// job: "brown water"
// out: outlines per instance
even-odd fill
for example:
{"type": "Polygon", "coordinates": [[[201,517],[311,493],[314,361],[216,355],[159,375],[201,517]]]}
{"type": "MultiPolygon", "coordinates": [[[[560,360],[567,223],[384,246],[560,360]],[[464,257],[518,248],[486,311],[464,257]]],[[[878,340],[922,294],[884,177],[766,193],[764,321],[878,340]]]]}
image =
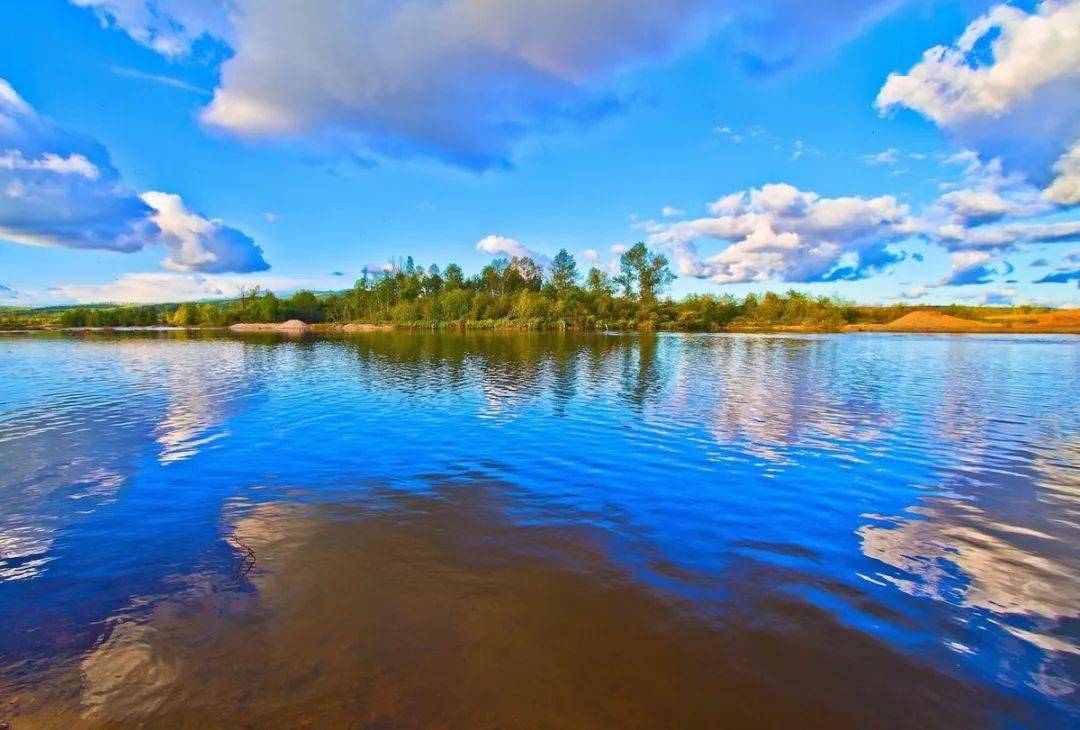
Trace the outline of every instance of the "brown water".
{"type": "Polygon", "coordinates": [[[9,629],[0,641],[0,716],[14,727],[944,727],[1069,725],[1075,720],[1077,582],[1075,413],[1077,352],[1066,338],[1022,343],[920,337],[922,352],[901,338],[662,338],[447,340],[403,335],[355,340],[125,339],[0,342],[0,367],[21,378],[0,408],[1,499],[7,499],[0,604],[9,629]],[[889,379],[872,366],[882,357],[926,359],[922,380],[889,379]],[[718,374],[752,362],[763,368],[739,395],[717,393],[718,374]],[[945,384],[933,361],[960,357],[972,380],[945,384]],[[1058,382],[1063,404],[1033,403],[1026,394],[1058,382]]]}

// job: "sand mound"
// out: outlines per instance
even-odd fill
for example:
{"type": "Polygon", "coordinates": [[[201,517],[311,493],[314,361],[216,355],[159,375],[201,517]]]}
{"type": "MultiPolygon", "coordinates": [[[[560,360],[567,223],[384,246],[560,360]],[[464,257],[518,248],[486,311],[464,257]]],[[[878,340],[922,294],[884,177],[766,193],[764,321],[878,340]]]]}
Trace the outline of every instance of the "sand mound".
{"type": "Polygon", "coordinates": [[[259,331],[298,333],[302,333],[309,330],[309,326],[301,320],[293,319],[280,323],[240,323],[229,326],[229,330],[242,332],[259,331]]]}
{"type": "Polygon", "coordinates": [[[913,311],[881,327],[885,331],[952,331],[994,329],[995,324],[967,319],[932,311],[913,311]]]}
{"type": "Polygon", "coordinates": [[[843,329],[852,332],[943,333],[1009,333],[1020,334],[1057,333],[1080,334],[1080,308],[1037,313],[1020,313],[988,314],[985,320],[966,319],[931,310],[919,310],[911,312],[887,324],[875,324],[867,323],[848,325],[843,329]]]}

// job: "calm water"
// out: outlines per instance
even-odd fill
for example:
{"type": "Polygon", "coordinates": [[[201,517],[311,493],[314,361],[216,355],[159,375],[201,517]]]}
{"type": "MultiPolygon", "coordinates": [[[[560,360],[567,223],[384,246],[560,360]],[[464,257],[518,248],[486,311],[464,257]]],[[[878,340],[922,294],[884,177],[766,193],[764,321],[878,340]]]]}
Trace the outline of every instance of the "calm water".
{"type": "Polygon", "coordinates": [[[149,725],[458,727],[985,726],[1068,726],[1080,720],[1080,338],[1015,336],[647,336],[379,333],[336,339],[141,334],[0,336],[0,715],[12,728],[149,725]]]}

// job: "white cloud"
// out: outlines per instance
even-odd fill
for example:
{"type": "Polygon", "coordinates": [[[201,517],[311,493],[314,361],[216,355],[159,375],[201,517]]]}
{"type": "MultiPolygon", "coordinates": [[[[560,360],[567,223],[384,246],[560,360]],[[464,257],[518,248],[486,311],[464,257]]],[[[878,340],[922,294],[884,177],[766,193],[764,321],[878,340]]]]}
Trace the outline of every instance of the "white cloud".
{"type": "Polygon", "coordinates": [[[116,75],[140,80],[148,81],[162,85],[202,95],[210,95],[210,92],[206,89],[198,87],[173,77],[164,75],[144,72],[134,69],[123,67],[115,66],[111,69],[116,75]]]}
{"type": "Polygon", "coordinates": [[[862,155],[860,159],[868,165],[894,165],[901,159],[901,151],[896,148],[892,147],[878,153],[862,155]]]}
{"type": "Polygon", "coordinates": [[[1059,205],[1068,206],[1080,204],[1080,141],[1077,141],[1054,165],[1053,170],[1056,177],[1049,187],[1044,191],[1045,198],[1059,205]]]}
{"type": "Polygon", "coordinates": [[[249,290],[257,286],[280,293],[293,291],[301,288],[316,289],[330,288],[340,284],[329,280],[276,277],[261,275],[207,275],[170,272],[147,272],[126,274],[111,282],[103,284],[72,284],[53,288],[47,294],[53,301],[73,301],[80,304],[89,303],[140,304],[206,300],[237,297],[244,288],[249,290]]]}
{"type": "Polygon", "coordinates": [[[970,271],[984,267],[992,260],[991,254],[985,251],[960,251],[952,254],[950,262],[954,276],[961,273],[970,271]]]}
{"type": "Polygon", "coordinates": [[[942,195],[924,211],[924,216],[917,224],[925,237],[951,251],[969,250],[1000,251],[1012,250],[1022,245],[1074,241],[1080,239],[1080,221],[1039,222],[1036,217],[1056,209],[1019,173],[1004,173],[1000,159],[982,163],[974,152],[963,151],[943,160],[946,165],[963,165],[961,180],[947,186],[954,188],[942,195]]]}
{"type": "Polygon", "coordinates": [[[0,169],[15,171],[34,171],[51,172],[60,175],[78,175],[90,180],[97,180],[100,175],[99,169],[82,154],[74,154],[64,157],[51,152],[45,153],[38,159],[26,159],[21,151],[10,149],[0,155],[0,169]]]}
{"type": "Polygon", "coordinates": [[[729,126],[725,125],[718,125],[714,127],[714,132],[727,138],[732,142],[736,144],[741,144],[744,140],[743,135],[736,132],[729,126]]]}
{"type": "Polygon", "coordinates": [[[745,192],[737,192],[722,197],[707,206],[708,210],[715,215],[719,216],[724,215],[731,215],[737,212],[744,204],[745,196],[745,192]]]}
{"type": "Polygon", "coordinates": [[[624,253],[629,250],[629,246],[624,244],[614,244],[609,247],[609,252],[617,256],[620,256],[624,253]]]}
{"type": "Polygon", "coordinates": [[[676,51],[700,40],[717,25],[717,14],[708,0],[673,0],[663,3],[633,4],[618,1],[537,3],[526,0],[447,0],[421,3],[347,2],[328,0],[298,4],[290,0],[244,0],[234,15],[234,54],[222,67],[220,85],[202,118],[206,124],[246,138],[277,138],[307,135],[345,135],[363,146],[388,156],[426,155],[478,169],[507,164],[514,143],[530,132],[584,124],[611,111],[617,102],[602,87],[620,68],[676,51]]]}
{"type": "Polygon", "coordinates": [[[939,199],[939,203],[945,207],[955,219],[967,225],[976,224],[999,220],[1014,211],[1014,206],[1003,198],[996,190],[985,190],[960,189],[942,195],[939,199]]]}
{"type": "Polygon", "coordinates": [[[642,3],[625,0],[437,0],[403,3],[363,0],[71,0],[128,32],[135,40],[171,58],[186,53],[199,38],[210,36],[230,47],[212,103],[202,115],[207,124],[246,138],[343,135],[358,145],[389,156],[430,156],[477,169],[507,164],[515,143],[530,133],[589,123],[619,104],[609,91],[615,78],[626,69],[679,54],[711,37],[742,59],[744,68],[756,73],[772,73],[829,53],[900,4],[904,0],[672,0],[642,3]]]}
{"type": "Polygon", "coordinates": [[[601,256],[596,250],[592,249],[586,249],[581,253],[582,258],[586,260],[595,264],[601,262],[601,256]]]}
{"type": "Polygon", "coordinates": [[[935,284],[935,286],[962,286],[988,283],[998,276],[1006,276],[1014,271],[1013,266],[1005,261],[1001,270],[990,265],[993,257],[990,252],[983,250],[963,250],[955,252],[951,255],[951,272],[935,284]]]}
{"type": "Polygon", "coordinates": [[[229,15],[234,9],[235,3],[230,0],[70,0],[74,5],[93,9],[104,24],[114,24],[124,30],[138,42],[168,57],[177,57],[187,54],[198,39],[204,36],[227,37],[230,33],[229,15]]]}
{"type": "Polygon", "coordinates": [[[797,161],[807,154],[810,154],[819,156],[822,154],[820,150],[814,147],[806,145],[802,139],[794,141],[792,151],[789,161],[797,161]]]}
{"type": "Polygon", "coordinates": [[[164,267],[178,271],[196,271],[208,273],[264,271],[269,268],[259,247],[245,234],[216,220],[209,220],[188,210],[179,196],[150,191],[140,197],[155,210],[151,218],[160,230],[158,239],[170,254],[161,262],[164,267]]]}
{"type": "Polygon", "coordinates": [[[0,238],[24,244],[135,251],[152,239],[156,231],[146,217],[150,210],[135,193],[122,185],[105,149],[93,141],[62,129],[40,115],[4,80],[0,78],[0,238]]]}
{"type": "Polygon", "coordinates": [[[924,285],[916,285],[916,286],[908,290],[900,292],[896,298],[897,299],[920,299],[926,297],[929,292],[928,288],[924,285]]]}
{"type": "Polygon", "coordinates": [[[495,235],[489,235],[479,241],[475,247],[477,251],[493,256],[520,257],[530,258],[539,263],[547,260],[547,257],[534,251],[514,239],[495,235]]]}
{"type": "Polygon", "coordinates": [[[1019,245],[1024,244],[1058,243],[1080,241],[1080,221],[1063,221],[1046,223],[1012,223],[994,226],[985,226],[974,228],[966,228],[961,225],[944,225],[924,231],[928,237],[948,250],[955,251],[967,249],[976,250],[1001,251],[1013,249],[1019,245]]]}
{"type": "Polygon", "coordinates": [[[28,245],[135,252],[149,245],[163,245],[170,254],[163,263],[172,268],[210,272],[266,270],[260,249],[244,234],[217,221],[210,221],[187,210],[178,196],[152,192],[140,196],[121,182],[119,172],[113,167],[107,150],[93,140],[59,127],[49,119],[38,114],[7,82],[0,78],[0,239],[28,245]]]}
{"type": "Polygon", "coordinates": [[[786,184],[775,184],[723,197],[709,207],[714,216],[670,224],[650,235],[649,242],[671,247],[681,275],[727,283],[771,280],[775,278],[793,282],[825,281],[863,278],[900,260],[901,256],[888,250],[888,245],[918,232],[907,208],[891,196],[824,198],[813,192],[805,192],[786,184]],[[711,239],[729,244],[717,254],[703,260],[698,252],[697,243],[711,239]]]}
{"type": "Polygon", "coordinates": [[[681,209],[669,205],[663,207],[661,213],[663,217],[677,217],[685,215],[685,211],[681,209]]]}
{"type": "Polygon", "coordinates": [[[967,227],[978,226],[998,221],[1006,217],[1028,218],[1051,210],[1052,206],[1043,200],[1038,189],[1034,187],[1019,173],[1005,173],[999,158],[983,163],[973,151],[967,150],[949,156],[943,161],[946,166],[963,165],[960,181],[945,184],[945,188],[954,188],[938,199],[928,215],[932,219],[944,219],[953,224],[967,227]]]}
{"type": "Polygon", "coordinates": [[[1000,5],[970,24],[953,47],[939,46],[927,50],[921,61],[904,74],[891,74],[877,96],[876,106],[883,111],[902,105],[918,111],[986,159],[1001,157],[1009,168],[1023,171],[1034,184],[1044,188],[1048,201],[1068,206],[1077,203],[1076,164],[1070,151],[1080,142],[1080,0],[1044,0],[1032,14],[1010,5],[1000,5]],[[983,44],[989,43],[990,62],[980,62],[983,44]]]}

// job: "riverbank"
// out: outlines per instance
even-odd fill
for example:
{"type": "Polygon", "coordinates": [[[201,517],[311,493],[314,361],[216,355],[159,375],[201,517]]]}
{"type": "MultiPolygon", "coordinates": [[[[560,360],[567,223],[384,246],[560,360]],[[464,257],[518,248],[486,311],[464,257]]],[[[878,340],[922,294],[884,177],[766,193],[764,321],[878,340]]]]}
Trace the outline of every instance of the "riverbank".
{"type": "Polygon", "coordinates": [[[302,334],[310,332],[338,332],[349,333],[375,331],[387,331],[395,329],[394,325],[359,323],[317,323],[309,324],[296,319],[278,323],[238,323],[227,327],[232,332],[266,332],[292,334],[302,334]]]}
{"type": "Polygon", "coordinates": [[[1011,314],[989,317],[981,320],[967,319],[933,311],[917,311],[911,312],[891,322],[882,324],[851,324],[843,328],[845,332],[941,333],[964,334],[982,333],[1005,334],[1080,334],[1080,309],[1071,309],[1031,315],[1011,314]]]}
{"type": "Polygon", "coordinates": [[[1080,334],[1080,308],[1031,313],[1005,313],[988,315],[980,319],[963,318],[939,311],[927,309],[911,311],[889,322],[863,322],[832,326],[812,324],[774,324],[736,321],[722,327],[701,328],[619,322],[598,322],[592,327],[576,326],[561,322],[513,319],[474,320],[453,322],[369,323],[309,323],[296,319],[273,323],[241,322],[226,326],[209,326],[83,327],[31,326],[0,330],[9,334],[38,331],[80,332],[107,331],[226,330],[237,333],[292,335],[379,332],[400,330],[481,331],[651,332],[662,331],[786,334],[811,334],[871,332],[904,334],[1080,334]]]}
{"type": "MultiPolygon", "coordinates": [[[[1080,334],[1080,308],[1035,314],[1006,314],[979,320],[967,319],[931,310],[912,311],[888,323],[862,323],[836,327],[809,325],[776,325],[749,323],[736,323],[709,331],[736,333],[784,333],[803,334],[847,332],[870,332],[968,334],[983,333],[1006,334],[1080,334]]],[[[229,330],[290,333],[317,332],[356,332],[402,330],[496,330],[513,331],[546,330],[590,331],[697,331],[701,330],[643,327],[603,326],[587,329],[555,324],[507,319],[457,323],[372,324],[368,323],[335,324],[329,323],[307,325],[297,319],[281,323],[232,325],[229,330]]]]}

